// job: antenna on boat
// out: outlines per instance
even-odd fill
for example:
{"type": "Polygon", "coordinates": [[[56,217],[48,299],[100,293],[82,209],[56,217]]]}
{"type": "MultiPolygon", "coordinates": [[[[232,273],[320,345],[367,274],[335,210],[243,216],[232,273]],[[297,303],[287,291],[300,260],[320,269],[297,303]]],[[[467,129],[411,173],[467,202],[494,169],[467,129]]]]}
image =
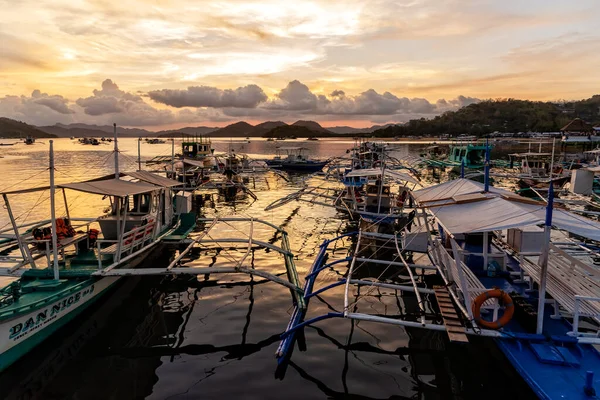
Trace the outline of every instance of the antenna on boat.
{"type": "Polygon", "coordinates": [[[58,260],[58,256],[56,222],[55,200],[54,165],[53,139],[48,142],[50,147],[49,152],[49,159],[50,181],[50,193],[51,215],[51,234],[53,257],[53,263],[54,279],[59,280],[58,260]]]}
{"type": "Polygon", "coordinates": [[[174,137],[170,140],[172,141],[171,164],[172,179],[176,179],[174,177],[175,169],[174,165],[175,159],[175,150],[174,137]]]}
{"type": "Polygon", "coordinates": [[[141,136],[138,140],[138,170],[140,171],[142,170],[141,163],[141,136]]]}
{"type": "Polygon", "coordinates": [[[550,238],[552,222],[553,204],[554,191],[552,179],[550,180],[548,194],[548,199],[546,207],[546,217],[544,229],[544,236],[543,249],[539,259],[540,271],[540,280],[538,292],[538,302],[536,335],[542,334],[543,328],[544,310],[545,306],[546,288],[548,263],[550,244],[550,238]]]}
{"type": "Polygon", "coordinates": [[[119,172],[118,147],[117,132],[116,123],[113,124],[114,130],[114,148],[115,168],[115,178],[118,179],[119,177],[119,172]]]}
{"type": "Polygon", "coordinates": [[[487,192],[489,191],[489,185],[490,163],[490,155],[489,144],[489,140],[490,139],[486,138],[486,149],[485,153],[484,174],[484,191],[487,192]]]}

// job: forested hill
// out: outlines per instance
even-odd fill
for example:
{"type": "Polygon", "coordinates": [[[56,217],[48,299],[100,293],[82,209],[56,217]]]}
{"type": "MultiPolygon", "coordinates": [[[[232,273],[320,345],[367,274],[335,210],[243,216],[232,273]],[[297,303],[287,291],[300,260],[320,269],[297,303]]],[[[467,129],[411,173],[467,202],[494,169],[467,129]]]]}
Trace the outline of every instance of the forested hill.
{"type": "Polygon", "coordinates": [[[471,134],[480,136],[497,131],[502,132],[556,132],[574,118],[578,117],[594,125],[600,123],[600,95],[595,95],[589,99],[572,102],[552,103],[510,99],[494,100],[488,100],[473,104],[452,112],[448,112],[430,119],[411,120],[403,125],[391,126],[374,132],[374,136],[406,136],[410,135],[419,136],[449,134],[471,134]]]}

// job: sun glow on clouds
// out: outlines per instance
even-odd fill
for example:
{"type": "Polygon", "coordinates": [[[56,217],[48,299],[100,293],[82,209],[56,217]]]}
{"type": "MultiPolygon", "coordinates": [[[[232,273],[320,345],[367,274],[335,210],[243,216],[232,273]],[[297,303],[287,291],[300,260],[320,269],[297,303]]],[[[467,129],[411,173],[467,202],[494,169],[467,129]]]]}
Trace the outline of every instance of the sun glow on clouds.
{"type": "MultiPolygon", "coordinates": [[[[271,100],[291,81],[299,80],[316,95],[327,95],[341,89],[361,101],[370,88],[381,94],[389,91],[401,99],[426,98],[434,105],[438,98],[479,97],[524,97],[546,99],[587,97],[598,90],[589,83],[600,81],[598,44],[600,39],[596,24],[600,17],[597,0],[530,0],[525,3],[519,0],[465,2],[461,0],[313,0],[309,1],[251,0],[196,1],[184,0],[97,0],[83,1],[61,0],[0,0],[2,15],[0,22],[0,99],[6,95],[26,96],[38,88],[41,93],[56,93],[73,103],[79,98],[86,98],[106,77],[114,80],[124,92],[133,93],[198,86],[232,89],[253,84],[260,86],[271,100]]],[[[213,110],[204,114],[191,109],[180,114],[196,121],[204,117],[214,120],[237,116],[236,111],[213,110]]],[[[326,106],[320,103],[318,111],[367,109],[349,98],[326,106]]],[[[151,115],[152,122],[167,114],[154,112],[139,101],[124,103],[122,108],[134,107],[138,115],[151,115]]],[[[38,112],[49,100],[27,102],[27,109],[38,112]]],[[[287,109],[285,114],[272,116],[294,118],[293,112],[287,109]]],[[[78,113],[65,113],[62,118],[76,118],[78,113]]],[[[155,109],[168,110],[168,106],[152,104],[155,109]]],[[[171,123],[181,116],[173,113],[171,123]]]]}

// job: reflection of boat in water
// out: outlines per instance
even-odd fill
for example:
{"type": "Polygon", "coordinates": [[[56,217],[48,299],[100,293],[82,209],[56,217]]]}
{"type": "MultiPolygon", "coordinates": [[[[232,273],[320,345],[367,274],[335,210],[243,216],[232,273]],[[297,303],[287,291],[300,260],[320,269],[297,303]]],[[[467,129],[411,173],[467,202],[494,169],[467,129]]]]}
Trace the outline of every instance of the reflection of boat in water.
{"type": "Polygon", "coordinates": [[[276,157],[270,160],[264,160],[270,168],[278,169],[288,171],[292,171],[312,173],[320,171],[329,161],[318,161],[312,160],[303,154],[303,151],[307,150],[306,148],[298,147],[282,147],[277,149],[277,153],[276,157]],[[282,158],[281,151],[285,151],[288,154],[282,158]]]}
{"type": "Polygon", "coordinates": [[[7,257],[0,259],[2,267],[0,275],[15,279],[0,290],[0,371],[5,369],[83,311],[118,281],[119,276],[105,276],[124,267],[133,268],[145,259],[161,242],[162,237],[172,231],[174,220],[171,188],[180,183],[144,171],[132,172],[122,176],[118,169],[118,150],[115,142],[116,175],[83,182],[66,183],[54,186],[54,164],[53,145],[50,141],[50,183],[51,219],[28,223],[24,226],[17,226],[7,197],[18,194],[45,191],[47,187],[19,190],[2,193],[13,228],[0,232],[3,239],[0,246],[7,257]],[[103,196],[112,200],[108,213],[96,219],[71,217],[65,193],[65,216],[56,219],[54,193],[56,188],[103,196]]]}

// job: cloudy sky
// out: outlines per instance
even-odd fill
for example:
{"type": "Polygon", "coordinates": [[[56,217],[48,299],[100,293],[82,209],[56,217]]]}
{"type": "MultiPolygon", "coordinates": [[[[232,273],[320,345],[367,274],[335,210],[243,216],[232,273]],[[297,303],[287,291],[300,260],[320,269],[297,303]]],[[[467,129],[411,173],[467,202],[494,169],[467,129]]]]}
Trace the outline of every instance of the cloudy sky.
{"type": "Polygon", "coordinates": [[[596,0],[323,0],[307,1],[261,0],[195,1],[189,0],[0,0],[0,115],[39,125],[80,122],[156,128],[195,125],[221,126],[242,119],[248,121],[314,119],[326,126],[339,125],[367,126],[375,123],[402,122],[414,117],[429,117],[482,99],[504,97],[540,100],[581,99],[600,92],[600,3],[596,0]]]}

